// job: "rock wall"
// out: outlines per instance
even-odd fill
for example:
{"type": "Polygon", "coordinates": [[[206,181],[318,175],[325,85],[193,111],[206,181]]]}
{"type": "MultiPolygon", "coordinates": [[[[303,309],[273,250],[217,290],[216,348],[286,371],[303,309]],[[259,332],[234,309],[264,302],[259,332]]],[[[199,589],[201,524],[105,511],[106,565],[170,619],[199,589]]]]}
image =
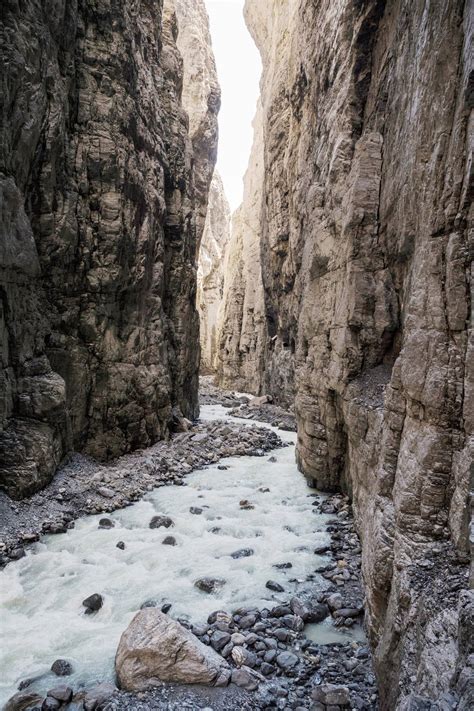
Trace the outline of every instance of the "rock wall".
{"type": "MultiPolygon", "coordinates": [[[[263,295],[259,308],[265,319],[256,355],[235,347],[222,352],[222,381],[246,389],[257,386],[285,403],[294,398],[298,424],[298,462],[308,478],[324,489],[343,488],[351,493],[362,542],[368,628],[378,674],[383,709],[418,708],[415,696],[438,699],[451,691],[464,697],[458,708],[468,708],[466,685],[457,686],[456,660],[470,607],[460,593],[467,583],[469,463],[472,459],[473,363],[468,326],[471,313],[468,237],[472,232],[472,161],[473,131],[472,3],[459,0],[351,0],[310,2],[306,0],[246,0],[246,20],[262,55],[263,177],[258,213],[259,271],[263,295]],[[261,367],[258,376],[245,377],[250,359],[261,367]]],[[[237,280],[227,293],[226,309],[230,313],[250,287],[237,280]]],[[[238,313],[231,321],[236,329],[245,320],[238,313]]],[[[244,331],[241,325],[232,342],[239,343],[244,331]]],[[[240,249],[234,236],[230,249],[240,249]]]]}
{"type": "Polygon", "coordinates": [[[218,343],[217,371],[220,386],[260,394],[264,370],[265,328],[265,317],[260,256],[261,208],[264,174],[262,108],[259,104],[254,122],[254,138],[248,170],[244,178],[244,191],[243,202],[233,215],[230,240],[227,246],[225,255],[223,300],[218,317],[218,343]]]}
{"type": "MultiPolygon", "coordinates": [[[[2,130],[0,148],[0,342],[1,346],[0,451],[0,485],[14,496],[28,495],[49,481],[62,458],[72,447],[104,460],[166,436],[174,405],[189,417],[197,414],[198,318],[195,306],[196,278],[195,258],[215,154],[217,108],[215,73],[211,63],[192,81],[203,84],[208,108],[201,111],[199,125],[188,134],[189,119],[182,105],[183,61],[177,47],[178,27],[175,12],[183,14],[184,1],[175,6],[155,0],[72,0],[21,3],[9,0],[2,6],[2,130]]],[[[203,24],[208,22],[201,2],[190,2],[203,24]]],[[[207,42],[207,25],[197,32],[207,42]]]]}
{"type": "Polygon", "coordinates": [[[198,279],[197,306],[200,318],[201,374],[211,374],[215,372],[218,349],[218,319],[223,297],[224,277],[224,256],[230,235],[230,210],[221,177],[216,170],[213,177],[209,193],[208,208],[203,235],[200,248],[198,264],[198,279]]]}

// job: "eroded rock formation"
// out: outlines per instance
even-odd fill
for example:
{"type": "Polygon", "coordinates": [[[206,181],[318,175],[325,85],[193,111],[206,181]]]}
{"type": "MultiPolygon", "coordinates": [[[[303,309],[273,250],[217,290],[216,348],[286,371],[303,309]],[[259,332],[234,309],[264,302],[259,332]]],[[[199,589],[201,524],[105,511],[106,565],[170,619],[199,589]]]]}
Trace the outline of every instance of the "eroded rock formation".
{"type": "Polygon", "coordinates": [[[259,103],[254,121],[254,137],[249,166],[244,179],[244,195],[242,204],[233,215],[230,240],[225,253],[223,298],[218,320],[218,336],[219,346],[216,364],[221,385],[258,394],[261,389],[264,370],[265,328],[265,318],[260,253],[260,221],[264,174],[262,110],[259,103]]]}
{"type": "Polygon", "coordinates": [[[198,279],[197,306],[200,317],[201,373],[213,373],[216,368],[216,362],[218,351],[218,318],[223,298],[224,274],[224,256],[230,235],[230,210],[220,175],[215,171],[211,184],[205,225],[200,248],[198,264],[198,279]]]}
{"type": "MultiPolygon", "coordinates": [[[[298,458],[302,471],[321,488],[350,491],[362,540],[368,627],[375,656],[384,710],[406,707],[411,695],[438,699],[455,684],[456,637],[464,638],[457,609],[468,550],[468,473],[472,452],[472,350],[468,342],[470,313],[468,233],[472,228],[472,36],[474,24],[471,3],[454,0],[444,2],[360,0],[306,2],[246,0],[246,19],[262,55],[263,177],[258,213],[259,271],[263,287],[259,308],[266,318],[256,354],[237,347],[222,350],[222,382],[268,392],[282,402],[295,399],[298,427],[298,458]],[[260,364],[259,377],[246,377],[250,362],[260,364]]],[[[250,286],[238,279],[228,292],[226,310],[232,322],[225,327],[238,345],[244,333],[242,314],[233,312],[234,304],[244,302],[250,286]]],[[[242,257],[233,271],[244,270],[242,257]]],[[[229,249],[239,250],[237,237],[229,249]]]]}
{"type": "Polygon", "coordinates": [[[213,63],[208,61],[193,75],[199,42],[208,42],[207,19],[202,2],[163,3],[158,0],[21,3],[11,0],[2,7],[4,66],[2,73],[2,131],[0,161],[1,216],[0,257],[0,337],[2,358],[0,412],[0,485],[14,496],[24,495],[44,486],[67,451],[73,447],[104,459],[147,444],[166,434],[173,405],[189,417],[197,413],[198,319],[195,307],[196,271],[195,260],[215,154],[218,96],[213,63]],[[184,76],[190,75],[202,108],[189,120],[180,100],[184,76]],[[192,50],[187,71],[177,47],[178,25],[174,10],[184,18],[188,4],[194,10],[183,23],[182,45],[192,50]],[[195,18],[204,24],[193,32],[189,25],[195,18]]]}

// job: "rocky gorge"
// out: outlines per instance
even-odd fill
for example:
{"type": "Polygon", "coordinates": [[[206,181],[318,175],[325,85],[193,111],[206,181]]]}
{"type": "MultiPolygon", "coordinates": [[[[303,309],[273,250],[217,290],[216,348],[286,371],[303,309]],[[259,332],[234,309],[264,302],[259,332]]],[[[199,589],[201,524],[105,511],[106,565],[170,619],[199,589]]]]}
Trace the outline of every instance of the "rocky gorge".
{"type": "Polygon", "coordinates": [[[2,11],[2,130],[0,140],[0,592],[3,613],[0,694],[6,711],[49,709],[159,710],[288,710],[466,711],[474,706],[474,599],[469,575],[473,437],[471,295],[474,6],[470,0],[245,0],[245,21],[261,55],[263,69],[242,203],[232,216],[216,163],[220,96],[205,0],[31,0],[7,0],[2,11]]]}

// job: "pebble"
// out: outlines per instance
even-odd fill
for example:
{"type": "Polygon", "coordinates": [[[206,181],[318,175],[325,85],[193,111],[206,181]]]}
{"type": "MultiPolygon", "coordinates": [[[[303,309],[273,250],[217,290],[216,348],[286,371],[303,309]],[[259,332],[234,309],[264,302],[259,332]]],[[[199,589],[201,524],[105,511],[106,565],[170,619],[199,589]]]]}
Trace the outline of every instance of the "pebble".
{"type": "Polygon", "coordinates": [[[266,588],[271,590],[275,592],[284,592],[284,587],[277,582],[272,580],[270,580],[266,582],[266,588]]]}

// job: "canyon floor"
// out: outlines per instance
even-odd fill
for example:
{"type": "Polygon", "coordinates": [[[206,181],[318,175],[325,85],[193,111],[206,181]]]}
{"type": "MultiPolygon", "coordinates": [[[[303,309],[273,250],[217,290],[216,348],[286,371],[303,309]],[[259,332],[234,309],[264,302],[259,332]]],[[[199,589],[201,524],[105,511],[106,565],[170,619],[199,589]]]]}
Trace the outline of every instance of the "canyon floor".
{"type": "Polygon", "coordinates": [[[10,669],[4,700],[19,688],[4,708],[8,711],[39,708],[128,710],[229,709],[321,709],[332,708],[377,709],[377,696],[370,654],[363,630],[363,594],[360,577],[360,549],[348,500],[341,495],[328,496],[309,488],[294,464],[294,415],[260,399],[251,404],[243,394],[223,392],[213,386],[210,378],[201,379],[201,419],[189,425],[183,421],[170,440],[104,465],[75,454],[45,491],[19,503],[1,496],[2,526],[0,536],[4,568],[6,624],[15,629],[16,647],[4,650],[3,669],[20,657],[23,668],[10,669]],[[129,693],[116,689],[111,664],[97,657],[97,649],[113,658],[116,641],[134,610],[152,606],[159,607],[228,661],[230,684],[222,688],[164,684],[149,691],[129,693]],[[92,593],[104,598],[103,607],[86,618],[86,609],[75,601],[92,593]],[[168,530],[151,525],[150,514],[158,510],[173,516],[168,530]],[[67,674],[58,678],[50,669],[57,656],[64,661],[67,674]],[[63,628],[60,636],[51,635],[48,628],[63,628]],[[160,577],[159,565],[165,560],[166,576],[160,577]],[[34,603],[28,616],[28,595],[34,603]],[[182,497],[176,496],[175,487],[181,487],[182,497]],[[206,574],[196,581],[200,569],[206,574]]]}

